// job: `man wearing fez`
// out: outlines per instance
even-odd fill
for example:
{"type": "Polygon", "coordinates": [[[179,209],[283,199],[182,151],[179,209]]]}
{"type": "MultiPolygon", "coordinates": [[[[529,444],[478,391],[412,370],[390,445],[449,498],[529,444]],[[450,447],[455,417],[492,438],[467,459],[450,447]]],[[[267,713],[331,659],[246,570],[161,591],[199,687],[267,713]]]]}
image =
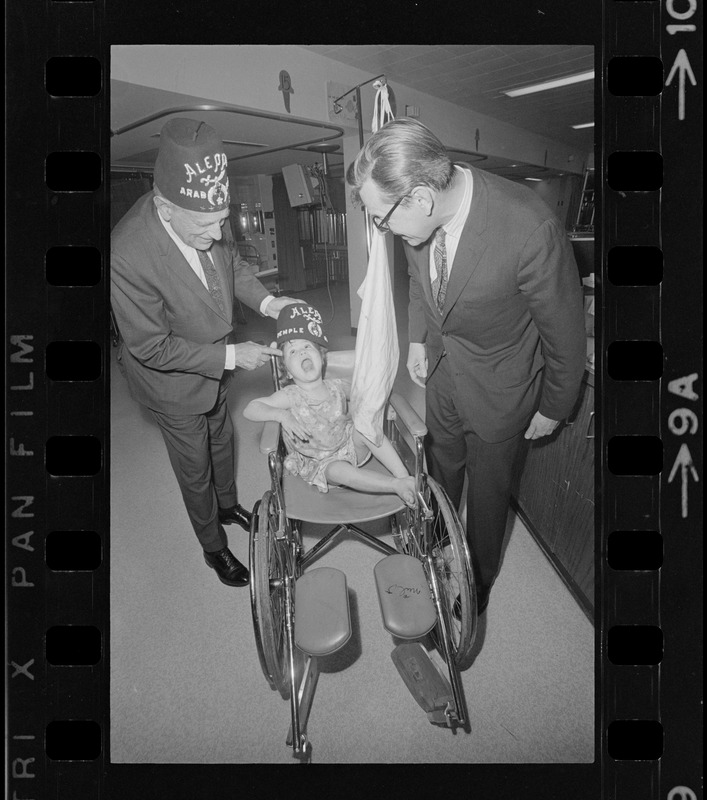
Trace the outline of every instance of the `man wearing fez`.
{"type": "Polygon", "coordinates": [[[111,244],[111,304],[122,336],[117,358],[134,399],[149,409],[160,429],[194,530],[203,550],[207,565],[213,568],[221,581],[230,586],[245,586],[249,579],[248,570],[229,550],[223,525],[237,523],[248,531],[251,514],[238,503],[235,475],[234,430],[225,400],[235,367],[252,370],[269,362],[269,355],[280,351],[253,342],[235,343],[232,320],[234,297],[260,313],[277,319],[280,309],[296,300],[270,295],[244,264],[236,263],[229,248],[222,241],[222,229],[229,215],[229,184],[223,143],[213,128],[195,119],[173,118],[162,127],[152,191],[141,197],[114,228],[111,244]]]}
{"type": "Polygon", "coordinates": [[[374,133],[346,172],[354,197],[365,205],[378,229],[402,237],[410,277],[408,370],[412,380],[426,389],[426,453],[429,473],[443,485],[455,506],[459,506],[466,477],[467,536],[475,575],[479,614],[484,612],[500,566],[515,463],[522,441],[549,436],[570,413],[578,397],[586,356],[582,294],[579,274],[567,235],[556,217],[533,190],[470,166],[453,164],[440,140],[417,120],[402,118],[387,123],[374,133]]]}

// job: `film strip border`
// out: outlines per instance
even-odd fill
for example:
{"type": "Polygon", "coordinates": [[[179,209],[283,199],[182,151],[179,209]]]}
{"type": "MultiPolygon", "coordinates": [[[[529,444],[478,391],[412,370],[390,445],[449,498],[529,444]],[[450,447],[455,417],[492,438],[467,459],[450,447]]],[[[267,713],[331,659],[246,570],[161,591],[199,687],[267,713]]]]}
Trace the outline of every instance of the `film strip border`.
{"type": "Polygon", "coordinates": [[[6,172],[8,208],[6,286],[7,293],[6,352],[7,400],[6,557],[8,701],[7,724],[7,797],[17,800],[63,797],[99,797],[107,740],[108,543],[109,383],[107,378],[108,330],[104,323],[108,276],[103,250],[107,184],[101,157],[108,132],[101,114],[108,72],[102,63],[98,2],[50,2],[7,5],[8,129],[6,172]]]}
{"type": "Polygon", "coordinates": [[[603,797],[612,798],[640,797],[691,800],[701,795],[700,694],[701,651],[688,617],[701,618],[701,494],[695,489],[701,473],[701,441],[697,436],[701,418],[699,333],[701,307],[690,292],[701,294],[700,219],[694,175],[700,163],[701,109],[697,94],[689,91],[702,58],[696,3],[615,1],[606,13],[604,66],[608,89],[603,107],[605,189],[604,276],[599,322],[606,345],[599,366],[603,379],[600,450],[606,469],[602,483],[602,621],[603,765],[603,797]]]}
{"type": "MultiPolygon", "coordinates": [[[[690,90],[701,71],[701,11],[694,0],[615,0],[607,3],[601,74],[609,85],[602,108],[604,192],[601,299],[597,315],[605,346],[597,361],[600,383],[599,436],[601,509],[601,737],[602,797],[692,800],[700,796],[701,592],[701,408],[700,333],[701,261],[696,234],[702,223],[695,179],[700,160],[701,108],[690,90]]],[[[7,270],[8,476],[7,480],[8,710],[9,788],[12,799],[101,796],[107,760],[108,514],[109,411],[106,237],[107,169],[100,156],[108,151],[105,117],[107,82],[97,2],[49,0],[45,59],[38,69],[37,56],[25,47],[29,36],[9,41],[8,58],[16,130],[26,121],[33,134],[8,143],[8,200],[26,207],[28,217],[8,232],[8,253],[19,268],[7,270]],[[36,107],[47,109],[37,131],[36,107]],[[34,214],[45,218],[44,228],[33,223],[34,214]]],[[[27,13],[13,9],[9,15],[15,31],[27,29],[27,13]]]]}

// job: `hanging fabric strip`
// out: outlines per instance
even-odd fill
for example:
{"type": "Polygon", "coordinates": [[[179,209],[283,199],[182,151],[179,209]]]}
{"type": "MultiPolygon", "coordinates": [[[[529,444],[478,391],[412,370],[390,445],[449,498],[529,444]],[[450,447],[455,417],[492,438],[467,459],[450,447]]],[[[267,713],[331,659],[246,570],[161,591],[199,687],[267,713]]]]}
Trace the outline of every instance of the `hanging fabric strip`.
{"type": "Polygon", "coordinates": [[[362,301],[357,333],[351,395],[351,412],[356,429],[378,447],[382,442],[383,436],[384,409],[397,374],[399,360],[399,347],[390,273],[386,249],[386,237],[374,228],[366,278],[357,292],[362,301]]]}
{"type": "Polygon", "coordinates": [[[389,95],[387,83],[385,79],[374,81],[373,85],[377,90],[374,105],[374,113],[372,121],[372,131],[375,132],[383,125],[394,118],[389,100],[389,95]]]}
{"type": "MultiPolygon", "coordinates": [[[[351,412],[356,429],[378,447],[382,442],[383,436],[384,409],[397,374],[399,360],[399,348],[391,279],[386,246],[386,236],[373,227],[368,265],[366,276],[357,293],[362,302],[355,348],[355,360],[351,394],[351,412]]],[[[377,80],[374,85],[377,89],[372,126],[374,132],[393,117],[389,102],[387,84],[377,80]]]]}

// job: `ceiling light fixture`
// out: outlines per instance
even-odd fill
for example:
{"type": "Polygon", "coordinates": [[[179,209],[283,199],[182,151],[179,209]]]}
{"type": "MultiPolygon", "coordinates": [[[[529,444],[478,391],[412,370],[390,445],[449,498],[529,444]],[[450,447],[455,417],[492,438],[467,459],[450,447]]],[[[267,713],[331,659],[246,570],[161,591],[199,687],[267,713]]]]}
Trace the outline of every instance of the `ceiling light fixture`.
{"type": "Polygon", "coordinates": [[[511,98],[565,86],[594,79],[594,69],[586,72],[581,73],[520,88],[506,91],[504,93],[511,98]]]}
{"type": "Polygon", "coordinates": [[[537,178],[533,177],[525,177],[524,179],[528,181],[542,182],[542,179],[537,178]]]}
{"type": "Polygon", "coordinates": [[[570,126],[574,129],[582,129],[594,127],[595,123],[594,122],[590,122],[590,123],[579,124],[570,126]]]}

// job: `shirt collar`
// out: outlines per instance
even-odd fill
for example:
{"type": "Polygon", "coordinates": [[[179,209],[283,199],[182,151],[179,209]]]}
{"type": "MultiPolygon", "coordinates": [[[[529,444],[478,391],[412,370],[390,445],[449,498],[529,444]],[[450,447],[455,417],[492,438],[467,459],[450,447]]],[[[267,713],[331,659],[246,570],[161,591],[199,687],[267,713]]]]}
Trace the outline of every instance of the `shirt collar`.
{"type": "Polygon", "coordinates": [[[452,237],[458,240],[461,236],[470,209],[473,190],[473,177],[470,171],[455,164],[454,168],[460,172],[464,176],[465,182],[464,194],[456,213],[452,219],[447,223],[443,227],[447,235],[452,237]]]}
{"type": "Polygon", "coordinates": [[[181,240],[175,232],[170,224],[164,220],[158,211],[158,217],[163,226],[170,237],[175,243],[190,264],[195,258],[198,259],[198,255],[195,248],[188,245],[181,240]]]}

